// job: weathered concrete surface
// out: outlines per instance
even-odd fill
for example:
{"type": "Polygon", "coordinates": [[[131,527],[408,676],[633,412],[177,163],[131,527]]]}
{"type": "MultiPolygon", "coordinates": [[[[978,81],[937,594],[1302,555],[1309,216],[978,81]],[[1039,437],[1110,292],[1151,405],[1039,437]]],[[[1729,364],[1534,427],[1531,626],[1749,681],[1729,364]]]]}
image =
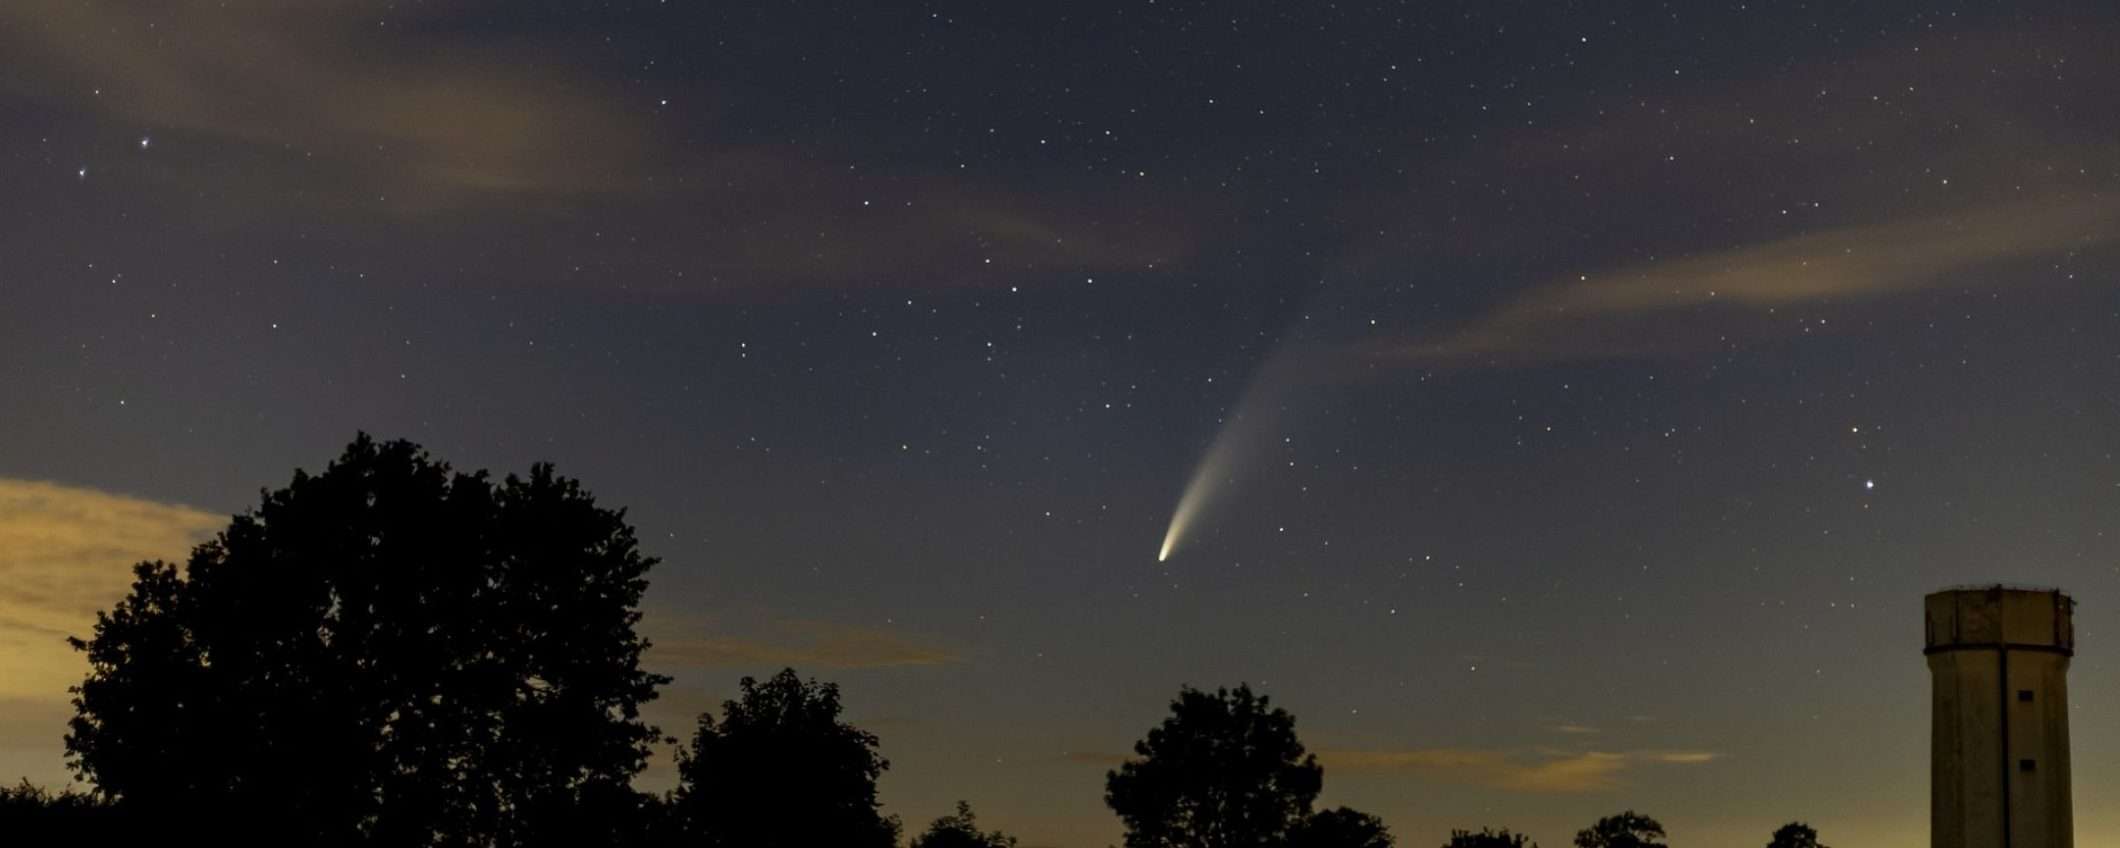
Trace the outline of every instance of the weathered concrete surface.
{"type": "Polygon", "coordinates": [[[1932,675],[1932,735],[1931,848],[2072,848],[2073,839],[2067,706],[2066,672],[2074,648],[2073,601],[2058,591],[1991,586],[1948,590],[1926,596],[1926,652],[1932,675]]]}

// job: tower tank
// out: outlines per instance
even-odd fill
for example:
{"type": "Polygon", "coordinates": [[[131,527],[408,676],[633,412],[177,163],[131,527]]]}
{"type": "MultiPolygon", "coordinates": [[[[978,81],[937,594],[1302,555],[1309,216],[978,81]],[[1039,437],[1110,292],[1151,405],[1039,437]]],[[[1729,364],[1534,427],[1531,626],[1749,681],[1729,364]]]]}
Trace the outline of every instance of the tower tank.
{"type": "Polygon", "coordinates": [[[1931,848],[2073,848],[2066,672],[2074,651],[2073,600],[2058,590],[1989,585],[1946,589],[1925,597],[1925,653],[1932,677],[1931,848]]]}

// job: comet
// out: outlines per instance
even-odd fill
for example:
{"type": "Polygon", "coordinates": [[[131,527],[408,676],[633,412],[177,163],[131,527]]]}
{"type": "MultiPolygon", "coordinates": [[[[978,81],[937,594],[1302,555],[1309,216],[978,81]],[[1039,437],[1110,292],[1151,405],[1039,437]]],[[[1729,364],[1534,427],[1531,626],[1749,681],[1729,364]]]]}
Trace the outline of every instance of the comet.
{"type": "Polygon", "coordinates": [[[1223,492],[1232,482],[1228,473],[1231,445],[1236,442],[1231,436],[1239,429],[1227,423],[1218,433],[1208,452],[1192,474],[1174,510],[1157,556],[1158,563],[1168,561],[1196,520],[1215,497],[1223,492]]]}
{"type": "Polygon", "coordinates": [[[1174,509],[1157,556],[1157,563],[1168,562],[1199,524],[1244,478],[1253,458],[1273,443],[1273,436],[1286,408],[1282,402],[1285,390],[1293,384],[1299,356],[1284,349],[1277,349],[1257,372],[1222,425],[1189,478],[1174,509]]]}

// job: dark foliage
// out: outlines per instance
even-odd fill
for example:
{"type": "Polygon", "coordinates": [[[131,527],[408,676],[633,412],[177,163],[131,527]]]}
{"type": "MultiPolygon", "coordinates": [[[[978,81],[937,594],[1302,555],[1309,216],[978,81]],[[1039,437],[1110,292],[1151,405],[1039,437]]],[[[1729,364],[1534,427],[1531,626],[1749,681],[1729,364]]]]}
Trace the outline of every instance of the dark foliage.
{"type": "Polygon", "coordinates": [[[999,831],[981,833],[970,805],[959,800],[955,814],[936,819],[927,831],[912,841],[909,848],[1015,848],[1018,840],[999,831]]]}
{"type": "Polygon", "coordinates": [[[1578,832],[1575,838],[1576,848],[1668,848],[1661,841],[1666,835],[1661,824],[1652,818],[1628,810],[1616,815],[1602,818],[1590,828],[1578,832]]]}
{"type": "Polygon", "coordinates": [[[689,750],[679,753],[679,785],[672,798],[672,813],[688,841],[714,848],[893,848],[899,835],[898,821],[879,815],[875,782],[889,764],[877,752],[877,737],[838,720],[841,708],[836,685],[802,681],[791,668],[762,683],[744,677],[740,699],[724,702],[722,720],[703,714],[689,750]]]}
{"type": "Polygon", "coordinates": [[[41,845],[93,845],[120,844],[131,840],[134,835],[122,813],[102,797],[68,789],[55,793],[33,784],[25,778],[17,786],[0,788],[0,844],[41,845]]]}
{"type": "Polygon", "coordinates": [[[1294,827],[1308,817],[1322,782],[1322,770],[1296,738],[1293,717],[1244,686],[1211,694],[1186,687],[1171,705],[1172,714],[1133,747],[1137,756],[1106,776],[1106,802],[1126,824],[1126,848],[1260,848],[1283,845],[1294,827]]]}
{"type": "Polygon", "coordinates": [[[363,435],[320,475],[301,473],[192,554],[182,573],[169,563],[140,563],[130,595],[98,618],[93,638],[73,642],[91,662],[66,742],[75,770],[124,807],[187,835],[314,845],[470,845],[595,844],[628,829],[617,821],[647,803],[629,788],[659,734],[637,712],[666,678],[642,671],[637,609],[653,559],[641,555],[622,512],[599,508],[589,493],[545,464],[496,484],[483,473],[459,474],[406,441],[377,443],[363,435]]]}
{"type": "Polygon", "coordinates": [[[1291,828],[1287,842],[1288,848],[1393,848],[1395,841],[1380,818],[1344,807],[1316,812],[1291,828]]]}
{"type": "Polygon", "coordinates": [[[1803,822],[1789,822],[1775,831],[1767,848],[1829,848],[1819,842],[1817,831],[1803,822]]]}
{"type": "Polygon", "coordinates": [[[1483,828],[1477,832],[1465,830],[1452,830],[1450,841],[1443,848],[1528,848],[1537,848],[1537,844],[1530,842],[1526,835],[1512,832],[1505,828],[1498,830],[1483,828]]]}

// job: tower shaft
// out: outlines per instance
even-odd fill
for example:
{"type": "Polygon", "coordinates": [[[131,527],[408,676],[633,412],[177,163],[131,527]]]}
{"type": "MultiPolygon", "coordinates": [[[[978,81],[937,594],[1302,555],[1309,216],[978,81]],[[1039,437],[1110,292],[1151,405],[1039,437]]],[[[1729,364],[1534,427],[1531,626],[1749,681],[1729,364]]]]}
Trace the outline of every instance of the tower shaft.
{"type": "Polygon", "coordinates": [[[1926,596],[1926,655],[1932,678],[1931,848],[2073,848],[2066,672],[2073,653],[2072,600],[2058,591],[1987,587],[1946,590],[1926,596]]]}

